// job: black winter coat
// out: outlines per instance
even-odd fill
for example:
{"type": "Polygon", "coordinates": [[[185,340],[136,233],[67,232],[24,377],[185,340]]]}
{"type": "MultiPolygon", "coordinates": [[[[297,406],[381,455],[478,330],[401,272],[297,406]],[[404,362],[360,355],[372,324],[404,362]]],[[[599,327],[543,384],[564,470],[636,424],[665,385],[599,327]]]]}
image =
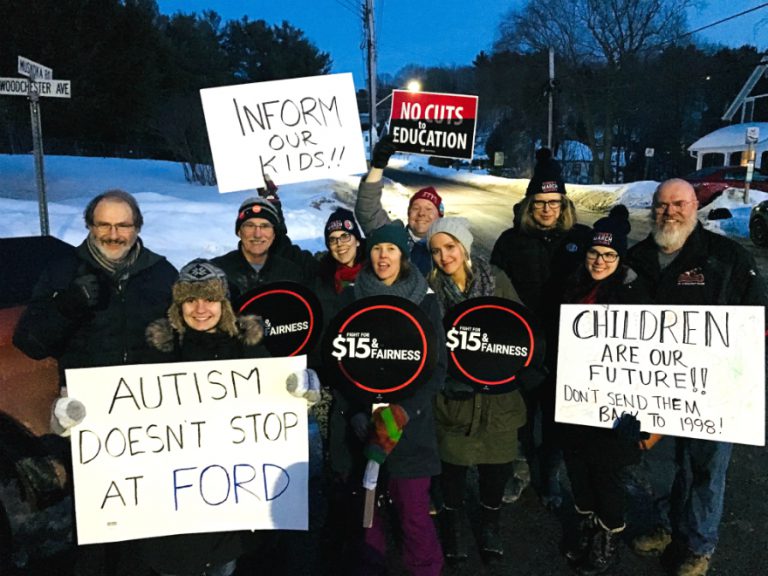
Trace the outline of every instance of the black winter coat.
{"type": "MultiPolygon", "coordinates": [[[[417,392],[411,396],[398,402],[408,414],[409,420],[398,443],[387,458],[383,467],[392,477],[410,478],[432,476],[440,473],[440,461],[437,444],[436,429],[433,407],[435,396],[442,388],[446,376],[447,364],[446,348],[439,304],[434,293],[427,293],[419,305],[434,325],[438,339],[437,346],[438,356],[435,368],[429,380],[421,385],[417,392]]],[[[355,435],[348,421],[358,413],[371,414],[372,406],[362,404],[336,390],[330,420],[330,457],[332,469],[339,474],[360,474],[361,481],[364,467],[363,445],[355,435]]],[[[349,288],[342,293],[342,304],[347,305],[354,301],[353,289],[349,288]]],[[[412,276],[419,275],[416,270],[412,270],[412,276]]],[[[373,273],[364,269],[360,274],[373,273]]]]}
{"type": "Polygon", "coordinates": [[[164,258],[143,247],[126,277],[118,281],[110,277],[93,259],[84,241],[70,256],[52,261],[42,274],[34,290],[32,300],[19,321],[13,339],[15,346],[34,359],[52,357],[58,360],[63,386],[65,369],[138,363],[145,348],[144,330],[150,322],[166,313],[171,301],[171,287],[177,276],[177,270],[164,258]],[[95,310],[80,318],[74,319],[62,315],[54,301],[54,296],[68,287],[74,278],[86,274],[95,274],[100,282],[99,303],[95,310]]]}
{"type": "Polygon", "coordinates": [[[745,249],[732,240],[706,230],[699,223],[675,259],[662,271],[658,259],[658,247],[650,235],[629,250],[629,264],[648,286],[653,300],[659,304],[714,305],[768,305],[764,280],[758,273],[755,261],[745,249]]]}
{"type": "Polygon", "coordinates": [[[243,255],[238,243],[238,248],[218,257],[211,259],[213,263],[224,271],[229,282],[231,299],[234,304],[243,295],[254,288],[270,283],[282,281],[290,281],[302,283],[306,280],[301,268],[297,264],[270,251],[265,263],[261,270],[257,272],[243,255]]]}

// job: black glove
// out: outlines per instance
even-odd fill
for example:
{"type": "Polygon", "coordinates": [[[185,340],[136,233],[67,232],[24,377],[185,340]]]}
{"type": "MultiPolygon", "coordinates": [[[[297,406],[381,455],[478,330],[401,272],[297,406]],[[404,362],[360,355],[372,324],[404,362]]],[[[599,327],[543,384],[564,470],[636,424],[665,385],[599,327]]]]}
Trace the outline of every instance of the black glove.
{"type": "Polygon", "coordinates": [[[93,274],[86,274],[77,277],[70,283],[69,287],[55,296],[55,302],[58,309],[63,315],[71,318],[75,318],[83,316],[96,307],[99,301],[100,289],[98,278],[93,274]]]}
{"type": "Polygon", "coordinates": [[[385,169],[390,158],[395,152],[396,148],[393,137],[392,135],[387,135],[378,142],[376,144],[373,151],[372,160],[372,166],[376,168],[385,169]]]}
{"type": "Polygon", "coordinates": [[[629,413],[624,413],[619,419],[614,426],[614,430],[619,447],[625,452],[627,464],[634,464],[639,462],[641,453],[640,440],[649,436],[647,433],[642,433],[640,429],[640,422],[635,416],[629,413]]]}
{"type": "Polygon", "coordinates": [[[469,399],[473,397],[476,391],[471,386],[456,379],[450,377],[446,379],[443,394],[447,399],[456,401],[469,399]]]}
{"type": "Polygon", "coordinates": [[[548,369],[544,366],[538,367],[531,365],[521,368],[516,374],[515,380],[522,391],[529,392],[536,388],[545,381],[549,373],[548,369]]]}

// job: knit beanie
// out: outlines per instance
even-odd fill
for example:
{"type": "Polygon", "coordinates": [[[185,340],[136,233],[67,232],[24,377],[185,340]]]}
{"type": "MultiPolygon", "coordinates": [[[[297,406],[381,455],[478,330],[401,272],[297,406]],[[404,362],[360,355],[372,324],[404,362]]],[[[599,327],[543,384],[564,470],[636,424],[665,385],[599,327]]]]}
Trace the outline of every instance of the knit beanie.
{"type": "Polygon", "coordinates": [[[612,248],[617,252],[620,257],[624,257],[627,251],[627,238],[631,228],[628,210],[622,205],[617,205],[609,214],[609,216],[600,219],[593,225],[593,231],[592,246],[603,246],[612,248]]]}
{"type": "Polygon", "coordinates": [[[395,220],[387,224],[380,227],[373,231],[367,238],[369,253],[376,244],[385,243],[391,243],[397,246],[400,250],[405,260],[409,257],[408,238],[408,233],[400,220],[395,220]]]}
{"type": "Polygon", "coordinates": [[[428,246],[431,241],[432,236],[439,233],[445,233],[450,235],[460,242],[464,247],[469,257],[473,240],[473,236],[469,228],[470,224],[468,220],[462,217],[448,217],[435,220],[430,227],[427,233],[428,246]]]}
{"type": "Polygon", "coordinates": [[[245,200],[241,205],[238,211],[235,228],[236,235],[238,233],[241,226],[244,222],[251,218],[261,218],[268,221],[278,230],[282,227],[282,221],[279,211],[270,201],[264,198],[252,197],[245,200]]]}
{"type": "Polygon", "coordinates": [[[552,152],[547,148],[541,148],[536,153],[537,162],[534,167],[533,175],[528,185],[525,196],[529,196],[541,193],[559,193],[565,195],[566,191],[565,184],[562,178],[562,170],[558,162],[552,158],[552,152]]]}
{"type": "Polygon", "coordinates": [[[206,259],[195,259],[181,268],[179,276],[172,288],[172,303],[168,311],[168,317],[173,328],[182,335],[187,327],[184,321],[181,307],[184,302],[190,299],[202,299],[222,302],[222,315],[217,328],[231,335],[237,334],[235,322],[235,316],[229,300],[229,290],[226,275],[222,270],[206,259]]]}
{"type": "Polygon", "coordinates": [[[427,200],[433,204],[438,211],[440,217],[444,217],[444,208],[442,199],[434,187],[429,186],[421,189],[411,196],[408,207],[409,209],[415,200],[422,199],[427,200]]]}
{"type": "Polygon", "coordinates": [[[360,242],[362,236],[361,232],[356,222],[353,214],[350,210],[343,208],[337,208],[329,217],[325,224],[324,233],[326,247],[331,233],[337,231],[342,231],[350,233],[360,242]]]}

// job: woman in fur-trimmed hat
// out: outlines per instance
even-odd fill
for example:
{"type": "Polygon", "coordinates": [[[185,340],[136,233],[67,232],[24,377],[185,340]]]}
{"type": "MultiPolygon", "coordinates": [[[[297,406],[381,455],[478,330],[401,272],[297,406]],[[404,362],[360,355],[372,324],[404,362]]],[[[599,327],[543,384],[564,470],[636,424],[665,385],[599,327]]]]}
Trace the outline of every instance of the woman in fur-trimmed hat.
{"type": "MultiPolygon", "coordinates": [[[[180,362],[265,357],[269,355],[263,343],[263,330],[261,319],[255,316],[236,317],[230,303],[226,277],[223,271],[207,260],[195,259],[183,267],[172,289],[173,300],[166,317],[155,321],[148,326],[146,333],[149,349],[146,360],[150,362],[180,362]]],[[[138,540],[128,546],[136,546],[136,554],[158,574],[180,576],[203,574],[229,576],[235,572],[237,558],[244,552],[240,534],[225,532],[189,534],[138,540]]]]}

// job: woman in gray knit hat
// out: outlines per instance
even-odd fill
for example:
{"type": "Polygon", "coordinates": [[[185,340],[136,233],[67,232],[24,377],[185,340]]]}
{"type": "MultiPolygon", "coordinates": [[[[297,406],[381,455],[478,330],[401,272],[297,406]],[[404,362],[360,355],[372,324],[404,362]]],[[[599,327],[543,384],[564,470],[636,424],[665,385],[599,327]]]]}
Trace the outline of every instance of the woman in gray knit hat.
{"type": "MultiPolygon", "coordinates": [[[[503,492],[517,451],[517,431],[526,421],[525,405],[519,391],[490,395],[475,392],[473,388],[448,376],[443,391],[438,395],[435,409],[440,454],[442,465],[441,486],[445,505],[441,513],[444,554],[449,561],[456,562],[467,559],[463,509],[467,470],[471,466],[477,466],[479,477],[479,494],[481,509],[480,547],[483,558],[488,562],[503,555],[499,523],[503,492]]],[[[473,238],[465,218],[442,218],[432,224],[427,237],[435,267],[428,276],[428,282],[436,294],[444,312],[467,299],[486,296],[497,296],[521,302],[507,275],[478,257],[470,257],[473,238]]]]}
{"type": "MultiPolygon", "coordinates": [[[[224,272],[207,260],[195,259],[183,267],[172,289],[173,300],[166,317],[155,321],[148,326],[146,333],[149,349],[145,358],[147,362],[178,362],[268,357],[268,353],[263,343],[263,330],[261,319],[255,316],[236,317],[229,300],[228,284],[224,272]]],[[[232,532],[216,532],[212,533],[188,534],[138,540],[125,545],[130,549],[135,549],[135,554],[157,574],[168,576],[187,576],[202,574],[213,576],[229,576],[235,572],[237,559],[243,552],[242,535],[232,532]]]]}

